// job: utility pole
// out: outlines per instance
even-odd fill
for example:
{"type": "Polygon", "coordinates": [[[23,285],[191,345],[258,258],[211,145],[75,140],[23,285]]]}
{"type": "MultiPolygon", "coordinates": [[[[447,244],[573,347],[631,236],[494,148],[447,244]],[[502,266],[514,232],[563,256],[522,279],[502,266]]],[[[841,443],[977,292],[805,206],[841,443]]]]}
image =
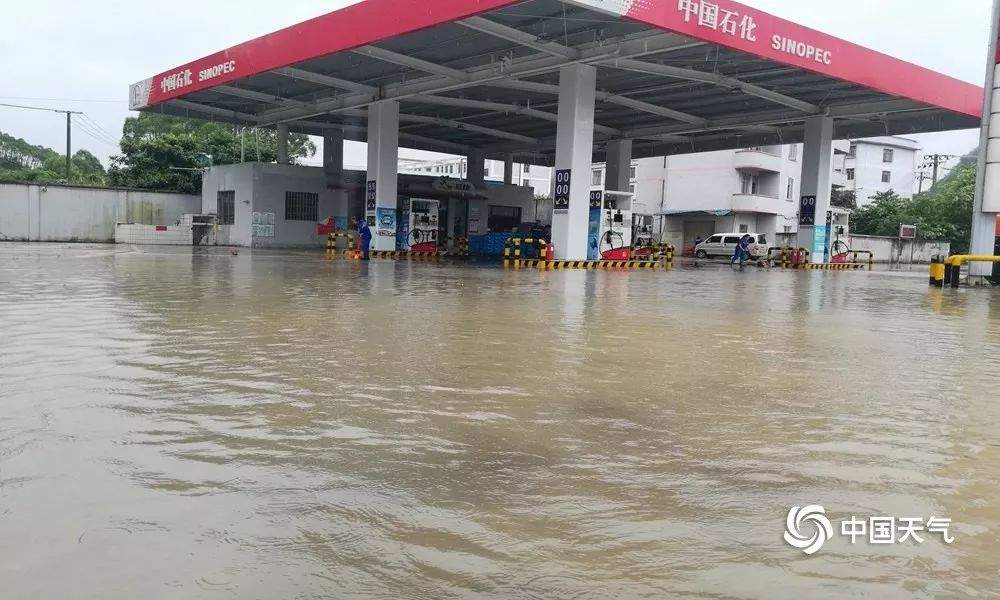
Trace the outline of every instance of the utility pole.
{"type": "Polygon", "coordinates": [[[922,171],[918,173],[919,181],[919,189],[918,193],[923,193],[923,187],[924,181],[932,177],[926,173],[922,171]]]}
{"type": "Polygon", "coordinates": [[[72,165],[72,148],[71,144],[72,134],[72,113],[68,111],[66,113],[66,125],[67,129],[66,134],[66,178],[68,184],[70,182],[72,165]]]}
{"type": "Polygon", "coordinates": [[[84,114],[82,112],[31,106],[0,103],[0,107],[2,107],[58,113],[66,115],[66,179],[68,184],[71,178],[72,160],[71,140],[72,138],[72,116],[84,114]]]}
{"type": "Polygon", "coordinates": [[[932,180],[934,185],[938,184],[939,178],[939,170],[942,164],[946,163],[949,160],[956,158],[954,155],[934,154],[925,156],[925,158],[930,160],[921,166],[924,168],[931,167],[933,170],[932,180]]]}

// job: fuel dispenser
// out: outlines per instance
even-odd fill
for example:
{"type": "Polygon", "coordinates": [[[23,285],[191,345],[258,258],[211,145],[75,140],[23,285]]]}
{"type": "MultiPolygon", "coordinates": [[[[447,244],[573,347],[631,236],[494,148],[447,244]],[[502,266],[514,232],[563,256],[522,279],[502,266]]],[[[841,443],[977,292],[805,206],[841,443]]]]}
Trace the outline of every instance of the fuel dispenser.
{"type": "Polygon", "coordinates": [[[588,256],[588,260],[629,260],[631,256],[631,248],[633,236],[632,206],[634,194],[629,192],[607,191],[591,191],[591,200],[588,256]]]}
{"type": "Polygon", "coordinates": [[[397,239],[397,249],[401,251],[420,252],[436,252],[438,248],[438,243],[440,216],[440,201],[414,198],[412,199],[403,199],[401,203],[402,226],[397,239]]]}
{"type": "Polygon", "coordinates": [[[639,215],[633,214],[633,247],[652,247],[655,239],[654,234],[653,217],[649,215],[639,215]]]}

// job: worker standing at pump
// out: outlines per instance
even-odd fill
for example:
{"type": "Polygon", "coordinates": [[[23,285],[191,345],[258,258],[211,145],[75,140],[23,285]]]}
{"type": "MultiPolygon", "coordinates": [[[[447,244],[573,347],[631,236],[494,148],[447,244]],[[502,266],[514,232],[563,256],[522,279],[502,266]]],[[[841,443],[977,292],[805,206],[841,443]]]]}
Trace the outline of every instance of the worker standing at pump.
{"type": "Polygon", "coordinates": [[[372,233],[367,220],[365,217],[360,217],[358,223],[358,231],[361,243],[362,260],[366,261],[370,259],[370,251],[372,239],[372,233]]]}
{"type": "Polygon", "coordinates": [[[741,239],[735,250],[734,256],[730,264],[733,265],[738,261],[741,268],[742,268],[749,257],[750,247],[752,238],[748,235],[744,235],[741,239]]]}

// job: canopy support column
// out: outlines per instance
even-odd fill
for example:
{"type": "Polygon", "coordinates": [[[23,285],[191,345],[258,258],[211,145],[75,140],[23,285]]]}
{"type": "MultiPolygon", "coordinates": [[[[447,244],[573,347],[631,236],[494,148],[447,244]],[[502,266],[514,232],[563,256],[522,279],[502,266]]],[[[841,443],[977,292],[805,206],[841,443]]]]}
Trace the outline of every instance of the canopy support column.
{"type": "Polygon", "coordinates": [[[323,140],[323,166],[327,189],[332,191],[335,196],[337,215],[348,215],[348,201],[343,179],[344,161],[344,141],[343,132],[338,130],[332,130],[324,133],[323,140]]]}
{"type": "Polygon", "coordinates": [[[467,158],[467,180],[479,189],[485,185],[485,152],[481,150],[476,149],[468,153],[467,158]]]}
{"type": "Polygon", "coordinates": [[[560,69],[560,82],[555,173],[555,206],[552,225],[552,240],[556,248],[556,258],[560,260],[585,260],[588,254],[587,250],[589,229],[589,200],[592,171],[594,132],[594,117],[596,94],[596,68],[590,65],[573,64],[564,66],[560,69]]]}
{"type": "Polygon", "coordinates": [[[368,109],[368,163],[365,213],[372,231],[373,236],[371,249],[377,251],[394,251],[396,247],[396,236],[398,225],[398,200],[399,113],[400,109],[398,101],[387,100],[374,103],[368,109]]]}
{"type": "MultiPolygon", "coordinates": [[[[998,37],[1000,33],[1000,0],[994,0],[991,40],[985,86],[985,94],[981,140],[979,148],[977,183],[973,210],[970,255],[994,255],[997,228],[997,214],[1000,210],[1000,65],[998,61],[998,37]]],[[[982,283],[982,278],[992,274],[993,266],[988,263],[970,263],[970,283],[982,283]]]]}
{"type": "Polygon", "coordinates": [[[805,119],[805,141],[802,162],[801,202],[800,210],[806,209],[810,212],[815,208],[815,218],[812,224],[802,225],[801,214],[798,238],[800,246],[810,251],[811,255],[810,260],[815,263],[825,263],[828,244],[826,224],[831,200],[833,118],[826,116],[819,116],[805,119]]]}
{"type": "Polygon", "coordinates": [[[289,164],[288,140],[289,138],[289,127],[285,124],[279,124],[277,127],[277,144],[276,155],[278,164],[289,164]]]}
{"type": "Polygon", "coordinates": [[[513,179],[514,161],[513,154],[507,154],[504,158],[504,184],[510,186],[508,185],[513,185],[513,179]]]}

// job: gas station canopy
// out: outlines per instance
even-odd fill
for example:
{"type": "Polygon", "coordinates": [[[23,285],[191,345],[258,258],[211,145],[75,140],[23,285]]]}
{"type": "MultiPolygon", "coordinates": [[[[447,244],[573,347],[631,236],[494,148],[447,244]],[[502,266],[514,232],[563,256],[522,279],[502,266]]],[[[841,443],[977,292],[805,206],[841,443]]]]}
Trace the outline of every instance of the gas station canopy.
{"type": "Polygon", "coordinates": [[[293,131],[317,135],[340,129],[346,139],[366,140],[367,107],[378,100],[399,100],[401,146],[463,155],[477,148],[493,159],[513,154],[519,162],[552,165],[555,150],[560,67],[578,62],[597,66],[597,110],[595,116],[595,159],[602,160],[607,141],[634,139],[634,158],[804,141],[804,120],[817,114],[834,117],[836,139],[979,128],[983,102],[983,89],[727,0],[368,0],[164,72],[131,87],[131,109],[259,127],[287,124],[293,131]]]}

